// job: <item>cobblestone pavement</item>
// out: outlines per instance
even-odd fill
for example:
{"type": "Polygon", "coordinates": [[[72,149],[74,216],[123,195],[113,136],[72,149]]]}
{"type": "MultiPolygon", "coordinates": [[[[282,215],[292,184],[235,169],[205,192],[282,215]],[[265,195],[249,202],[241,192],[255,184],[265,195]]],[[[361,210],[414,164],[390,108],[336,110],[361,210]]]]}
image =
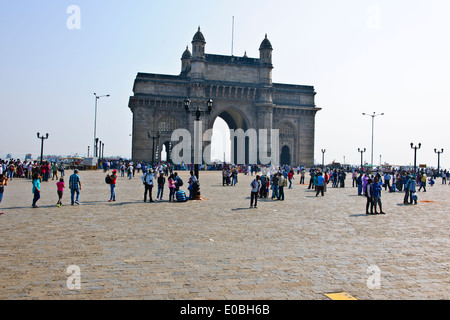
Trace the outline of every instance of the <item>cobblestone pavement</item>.
{"type": "MultiPolygon", "coordinates": [[[[104,183],[104,172],[82,172],[81,205],[70,206],[70,192],[66,188],[61,209],[55,206],[57,199],[55,180],[42,183],[42,196],[38,208],[31,208],[31,183],[23,179],[15,179],[7,185],[0,210],[0,271],[0,299],[253,299],[328,299],[324,293],[345,292],[358,299],[450,299],[449,186],[438,183],[419,194],[419,201],[431,201],[408,206],[402,205],[403,193],[382,193],[384,215],[365,216],[365,198],[359,196],[348,178],[346,188],[329,188],[324,197],[318,196],[295,179],[293,188],[285,191],[286,201],[259,200],[257,209],[249,209],[251,177],[240,174],[238,186],[222,186],[220,172],[201,172],[201,190],[204,200],[185,203],[169,203],[167,188],[162,202],[143,203],[143,186],[138,175],[132,179],[118,177],[117,201],[109,203],[109,186],[104,183]],[[72,289],[77,282],[68,282],[75,276],[66,272],[71,265],[79,266],[80,289],[72,289]]],[[[188,172],[181,172],[182,179],[187,182],[188,172]]]]}

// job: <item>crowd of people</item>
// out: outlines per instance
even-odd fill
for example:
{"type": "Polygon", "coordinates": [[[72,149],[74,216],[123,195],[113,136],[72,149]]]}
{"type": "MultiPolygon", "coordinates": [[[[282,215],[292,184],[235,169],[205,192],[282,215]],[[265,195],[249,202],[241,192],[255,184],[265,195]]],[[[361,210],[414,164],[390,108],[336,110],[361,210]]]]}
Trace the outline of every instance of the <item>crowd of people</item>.
{"type": "MultiPolygon", "coordinates": [[[[444,170],[419,170],[415,172],[403,170],[388,172],[376,172],[370,173],[354,168],[352,170],[312,168],[309,171],[309,182],[307,189],[314,190],[316,197],[326,195],[328,183],[333,188],[345,188],[346,175],[351,173],[352,181],[352,187],[357,187],[357,194],[366,197],[366,214],[384,214],[382,207],[381,194],[382,190],[393,193],[398,192],[404,192],[403,204],[417,204],[418,199],[417,192],[426,192],[427,184],[433,187],[438,177],[442,178],[442,184],[446,184],[450,176],[450,171],[444,170]]],[[[111,162],[102,159],[98,165],[107,175],[104,181],[109,184],[110,194],[110,202],[116,201],[116,195],[115,190],[119,172],[121,177],[127,177],[131,179],[142,171],[141,180],[144,186],[144,202],[162,201],[166,184],[169,190],[169,202],[193,200],[200,199],[200,184],[198,179],[191,170],[189,179],[187,183],[188,197],[182,187],[184,183],[175,170],[181,166],[163,162],[152,166],[144,162],[121,161],[111,162]],[[153,189],[157,190],[153,199],[153,189]]],[[[257,208],[258,199],[269,197],[273,200],[285,201],[285,188],[291,189],[296,171],[299,178],[299,185],[305,185],[306,171],[305,167],[279,166],[237,165],[222,165],[222,186],[237,186],[239,174],[255,176],[251,183],[250,208],[257,208]]],[[[23,161],[11,159],[7,161],[0,159],[0,204],[7,184],[17,178],[31,179],[32,185],[32,207],[37,208],[41,190],[41,183],[56,179],[56,186],[58,198],[56,206],[61,207],[65,187],[65,166],[63,162],[58,163],[45,161],[41,164],[36,161],[23,161]]],[[[79,199],[81,188],[81,180],[78,169],[74,169],[69,178],[70,200],[71,205],[80,205],[79,199]]],[[[182,164],[182,169],[194,169],[192,165],[182,164]]]]}

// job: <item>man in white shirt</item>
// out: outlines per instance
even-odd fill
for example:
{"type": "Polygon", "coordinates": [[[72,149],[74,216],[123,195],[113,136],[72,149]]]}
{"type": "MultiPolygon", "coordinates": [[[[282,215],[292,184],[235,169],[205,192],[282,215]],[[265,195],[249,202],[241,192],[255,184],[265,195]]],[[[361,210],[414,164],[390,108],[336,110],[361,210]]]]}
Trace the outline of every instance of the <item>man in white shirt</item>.
{"type": "Polygon", "coordinates": [[[141,178],[145,187],[144,196],[144,202],[146,202],[147,196],[147,191],[149,194],[150,202],[154,202],[152,198],[152,191],[154,183],[154,179],[153,170],[151,169],[148,171],[144,169],[144,173],[142,177],[141,178]]]}

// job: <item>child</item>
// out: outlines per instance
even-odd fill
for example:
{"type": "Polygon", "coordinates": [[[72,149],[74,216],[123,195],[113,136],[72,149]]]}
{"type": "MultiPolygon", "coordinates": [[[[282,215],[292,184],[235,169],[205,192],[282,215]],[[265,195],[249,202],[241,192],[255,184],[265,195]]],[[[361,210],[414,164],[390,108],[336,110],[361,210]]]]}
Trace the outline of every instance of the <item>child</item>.
{"type": "Polygon", "coordinates": [[[435,182],[431,177],[429,180],[429,185],[432,186],[436,183],[435,182]]]}
{"type": "Polygon", "coordinates": [[[57,189],[58,198],[57,207],[61,207],[62,205],[62,201],[63,191],[65,187],[64,180],[65,179],[61,177],[59,181],[59,182],[56,183],[57,189]]]}

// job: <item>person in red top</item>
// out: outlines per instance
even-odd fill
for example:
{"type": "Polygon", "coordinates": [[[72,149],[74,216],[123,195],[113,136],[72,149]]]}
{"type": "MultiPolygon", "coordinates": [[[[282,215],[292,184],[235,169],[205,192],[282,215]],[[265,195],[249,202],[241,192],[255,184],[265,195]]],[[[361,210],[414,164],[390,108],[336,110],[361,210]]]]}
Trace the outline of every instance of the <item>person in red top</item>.
{"type": "Polygon", "coordinates": [[[324,191],[325,193],[327,189],[327,185],[330,179],[330,177],[327,171],[325,171],[324,180],[324,191]]]}
{"type": "Polygon", "coordinates": [[[294,173],[293,169],[291,169],[288,174],[289,188],[290,190],[292,187],[292,182],[294,174],[294,173]]]}
{"type": "Polygon", "coordinates": [[[117,177],[116,172],[117,174],[117,170],[114,169],[112,172],[111,179],[110,188],[111,194],[109,202],[114,201],[116,201],[115,196],[115,190],[117,177]]]}
{"type": "Polygon", "coordinates": [[[64,178],[61,177],[59,181],[59,182],[56,183],[57,187],[58,200],[57,205],[59,207],[63,206],[62,205],[62,199],[63,193],[65,186],[64,182],[64,178]]]}

